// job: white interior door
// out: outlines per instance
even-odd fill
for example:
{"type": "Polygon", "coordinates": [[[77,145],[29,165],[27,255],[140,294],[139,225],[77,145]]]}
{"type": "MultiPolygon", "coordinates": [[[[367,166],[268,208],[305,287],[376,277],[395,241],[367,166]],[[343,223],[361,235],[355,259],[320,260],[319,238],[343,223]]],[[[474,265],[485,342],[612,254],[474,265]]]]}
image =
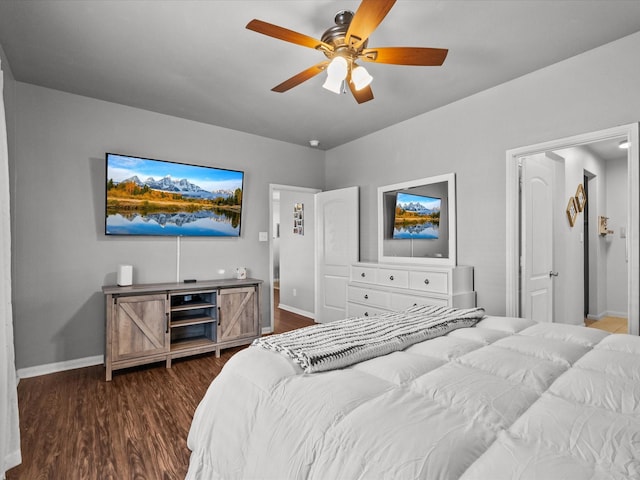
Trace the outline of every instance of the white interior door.
{"type": "Polygon", "coordinates": [[[521,175],[522,183],[521,206],[522,229],[521,237],[522,273],[521,298],[522,316],[540,322],[553,322],[553,279],[559,274],[554,270],[553,257],[553,168],[552,161],[546,158],[545,154],[540,154],[523,158],[521,164],[521,175]]]}
{"type": "Polygon", "coordinates": [[[359,218],[358,187],[350,187],[343,189],[321,192],[315,195],[316,227],[316,276],[315,321],[319,323],[324,323],[346,318],[346,300],[347,284],[349,277],[349,266],[359,260],[359,218]]]}

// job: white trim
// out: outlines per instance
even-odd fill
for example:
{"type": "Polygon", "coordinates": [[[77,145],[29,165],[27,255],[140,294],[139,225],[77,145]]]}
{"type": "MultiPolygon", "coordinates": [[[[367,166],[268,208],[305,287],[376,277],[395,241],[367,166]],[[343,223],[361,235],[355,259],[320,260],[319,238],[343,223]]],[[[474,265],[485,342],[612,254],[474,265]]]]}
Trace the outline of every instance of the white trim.
{"type": "Polygon", "coordinates": [[[627,312],[607,311],[605,317],[616,317],[621,318],[628,319],[628,315],[627,312]]]}
{"type": "Polygon", "coordinates": [[[596,315],[590,315],[592,314],[587,315],[587,319],[597,321],[607,317],[616,317],[621,318],[628,319],[628,317],[627,312],[606,311],[606,312],[596,315]]]}
{"type": "Polygon", "coordinates": [[[629,255],[628,260],[628,316],[629,334],[640,335],[640,188],[640,161],[638,123],[633,123],[599,131],[508,150],[506,154],[506,294],[506,316],[519,316],[519,265],[518,228],[520,220],[518,206],[518,176],[517,159],[522,156],[571,147],[613,138],[626,136],[632,144],[628,154],[628,183],[627,187],[628,201],[628,231],[627,238],[629,255]]]}
{"type": "Polygon", "coordinates": [[[518,226],[520,221],[519,202],[519,168],[518,155],[512,150],[507,150],[506,179],[507,183],[506,188],[506,249],[506,316],[515,317],[519,316],[520,295],[519,288],[520,253],[519,244],[519,231],[516,227],[514,231],[513,225],[518,226]]]}
{"type": "Polygon", "coordinates": [[[267,335],[273,333],[274,329],[269,326],[263,326],[261,330],[261,335],[267,335]]]}
{"type": "Polygon", "coordinates": [[[25,368],[17,370],[18,379],[28,378],[60,372],[80,368],[91,366],[104,364],[104,356],[102,355],[82,358],[66,361],[25,368]]]}
{"type": "Polygon", "coordinates": [[[281,303],[278,306],[279,309],[283,310],[306,317],[307,317],[312,320],[315,320],[315,314],[312,312],[305,311],[297,308],[285,305],[281,303]]]}

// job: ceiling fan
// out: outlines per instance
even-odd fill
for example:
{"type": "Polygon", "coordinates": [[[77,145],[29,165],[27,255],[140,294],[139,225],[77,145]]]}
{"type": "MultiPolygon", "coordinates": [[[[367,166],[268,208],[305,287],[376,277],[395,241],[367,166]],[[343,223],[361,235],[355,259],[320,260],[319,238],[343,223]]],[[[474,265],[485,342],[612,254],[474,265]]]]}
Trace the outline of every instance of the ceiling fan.
{"type": "Polygon", "coordinates": [[[250,21],[245,28],[265,35],[323,52],[327,59],[308,68],[272,88],[272,91],[283,93],[326,70],[327,78],[323,87],[336,93],[341,93],[343,82],[347,84],[356,101],[361,104],[374,98],[370,85],[372,78],[364,68],[358,65],[356,61],[370,62],[387,64],[423,66],[438,66],[442,65],[448,53],[448,49],[415,47],[390,47],[368,48],[368,38],[381,22],[393,6],[396,0],[363,0],[355,13],[344,9],[337,13],[334,20],[336,25],[327,29],[319,40],[291,30],[256,19],[250,21]]]}

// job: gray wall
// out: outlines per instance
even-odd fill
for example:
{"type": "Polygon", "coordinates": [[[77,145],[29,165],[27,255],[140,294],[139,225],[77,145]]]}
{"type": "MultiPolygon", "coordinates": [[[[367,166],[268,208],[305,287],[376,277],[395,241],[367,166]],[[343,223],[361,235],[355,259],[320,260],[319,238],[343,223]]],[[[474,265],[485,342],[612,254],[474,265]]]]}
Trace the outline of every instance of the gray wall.
{"type": "Polygon", "coordinates": [[[176,281],[177,240],[173,238],[143,237],[136,238],[108,237],[104,236],[104,212],[105,152],[116,152],[145,157],[245,170],[242,235],[241,239],[181,238],[180,278],[208,279],[234,276],[236,266],[247,266],[251,276],[265,280],[262,323],[269,324],[268,242],[258,242],[258,231],[269,231],[269,182],[321,188],[324,182],[323,152],[234,131],[21,83],[15,81],[15,134],[12,140],[12,199],[14,215],[13,236],[13,302],[17,369],[104,354],[104,301],[100,288],[106,284],[115,284],[117,264],[133,264],[135,283],[176,281]]]}
{"type": "Polygon", "coordinates": [[[640,50],[640,32],[630,36],[409,120],[395,125],[327,152],[327,190],[354,185],[360,185],[360,251],[362,260],[377,260],[377,232],[376,193],[379,186],[451,172],[456,172],[457,196],[458,264],[475,266],[475,287],[479,304],[492,314],[505,314],[505,271],[506,183],[505,152],[509,149],[639,121],[640,114],[640,62],[630,61],[640,50]]]}

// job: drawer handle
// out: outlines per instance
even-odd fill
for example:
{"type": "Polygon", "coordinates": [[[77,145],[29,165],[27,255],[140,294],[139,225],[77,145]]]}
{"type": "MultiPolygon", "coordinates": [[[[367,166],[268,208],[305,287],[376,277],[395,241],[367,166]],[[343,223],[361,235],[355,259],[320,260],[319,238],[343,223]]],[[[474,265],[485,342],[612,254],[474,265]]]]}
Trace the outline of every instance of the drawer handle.
{"type": "Polygon", "coordinates": [[[428,285],[430,282],[428,278],[425,278],[424,283],[426,285],[428,285]]]}
{"type": "Polygon", "coordinates": [[[362,276],[363,278],[367,276],[366,275],[363,271],[361,274],[361,278],[362,276]]]}
{"type": "Polygon", "coordinates": [[[370,316],[369,315],[368,312],[365,312],[364,315],[366,317],[370,316]]]}
{"type": "Polygon", "coordinates": [[[394,280],[394,276],[392,275],[391,274],[389,278],[392,282],[394,280]]]}
{"type": "Polygon", "coordinates": [[[364,299],[368,299],[369,298],[367,293],[366,295],[365,293],[364,298],[364,299]]]}

